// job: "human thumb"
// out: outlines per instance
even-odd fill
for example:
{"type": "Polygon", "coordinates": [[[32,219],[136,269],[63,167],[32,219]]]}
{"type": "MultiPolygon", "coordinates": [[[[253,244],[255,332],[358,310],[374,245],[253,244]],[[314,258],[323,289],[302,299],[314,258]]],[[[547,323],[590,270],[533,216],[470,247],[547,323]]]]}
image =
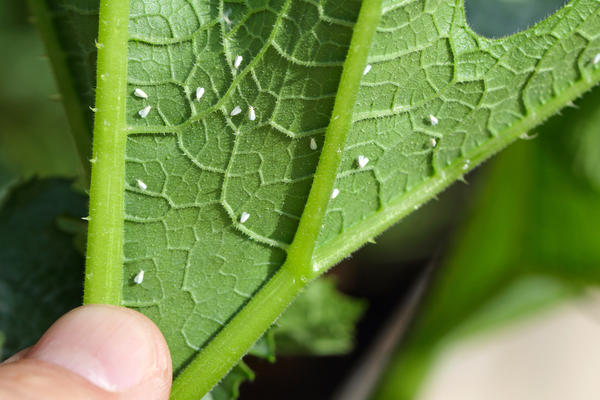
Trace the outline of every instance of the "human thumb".
{"type": "Polygon", "coordinates": [[[0,365],[0,399],[24,400],[29,399],[67,400],[72,399],[125,399],[168,400],[171,383],[171,360],[165,340],[156,326],[147,318],[138,312],[121,307],[101,305],[88,305],[73,310],[56,321],[33,347],[22,352],[0,365]]]}

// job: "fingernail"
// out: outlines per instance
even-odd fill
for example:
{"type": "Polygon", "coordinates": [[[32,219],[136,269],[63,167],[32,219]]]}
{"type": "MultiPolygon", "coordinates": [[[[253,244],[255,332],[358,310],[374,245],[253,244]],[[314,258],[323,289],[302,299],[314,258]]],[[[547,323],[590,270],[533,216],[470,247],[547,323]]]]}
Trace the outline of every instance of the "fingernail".
{"type": "Polygon", "coordinates": [[[157,347],[156,329],[149,320],[134,311],[112,306],[93,305],[81,307],[70,312],[57,321],[31,350],[26,357],[42,360],[65,368],[83,377],[105,390],[120,392],[140,383],[149,374],[157,370],[166,368],[164,356],[157,355],[157,347]]]}

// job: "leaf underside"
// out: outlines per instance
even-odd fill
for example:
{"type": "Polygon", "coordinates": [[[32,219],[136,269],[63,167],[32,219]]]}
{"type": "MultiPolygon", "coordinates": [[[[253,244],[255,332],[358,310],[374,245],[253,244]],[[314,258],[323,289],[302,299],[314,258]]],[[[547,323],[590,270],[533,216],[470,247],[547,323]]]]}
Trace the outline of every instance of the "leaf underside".
{"type": "MultiPolygon", "coordinates": [[[[309,191],[359,5],[359,1],[278,1],[240,2],[132,2],[130,16],[128,126],[126,176],[124,256],[124,305],[139,309],[158,323],[170,344],[176,371],[210,340],[282,264],[300,218],[309,191]],[[141,270],[146,271],[143,285],[134,285],[131,279],[141,270]],[[140,118],[137,111],[149,105],[152,109],[146,118],[140,118]],[[149,99],[133,96],[134,88],[144,89],[149,99]],[[195,88],[205,87],[205,95],[197,102],[195,88]],[[255,109],[256,121],[247,118],[250,105],[255,109]],[[243,109],[239,115],[230,116],[236,105],[243,109]],[[251,215],[244,224],[239,221],[243,212],[251,215]],[[237,56],[244,57],[238,69],[234,64],[237,56]],[[148,186],[143,190],[137,183],[138,178],[148,186]],[[317,150],[311,149],[311,138],[316,140],[317,150]]],[[[567,91],[577,82],[591,79],[593,57],[598,51],[598,3],[578,0],[535,28],[505,39],[487,40],[476,35],[466,26],[463,7],[459,1],[387,1],[369,56],[372,69],[362,80],[351,129],[337,179],[338,197],[331,200],[317,247],[352,235],[354,227],[365,224],[449,169],[468,168],[482,147],[494,140],[508,141],[515,137],[514,126],[542,111],[548,102],[568,96],[567,91]],[[360,154],[371,160],[363,169],[355,163],[360,154]],[[430,113],[440,121],[433,126],[430,113]]]]}
{"type": "Polygon", "coordinates": [[[56,218],[66,216],[78,219],[85,214],[86,200],[84,196],[71,190],[71,181],[59,179],[34,180],[12,187],[0,212],[0,240],[3,244],[0,250],[0,336],[5,336],[4,348],[0,348],[0,359],[35,343],[43,332],[58,318],[67,311],[81,304],[83,256],[73,247],[73,238],[59,229],[56,218]]]}
{"type": "Polygon", "coordinates": [[[139,309],[157,322],[168,339],[176,370],[202,347],[277,269],[285,258],[285,248],[292,239],[309,190],[320,152],[310,149],[310,139],[314,137],[320,149],[332,106],[359,2],[323,2],[321,6],[307,2],[263,1],[251,3],[179,2],[161,11],[174,13],[155,17],[161,9],[133,1],[131,7],[128,89],[142,88],[150,97],[146,100],[131,96],[127,103],[130,129],[127,147],[124,250],[125,266],[124,304],[139,309]],[[140,270],[146,271],[143,285],[133,286],[130,280],[140,270]],[[148,104],[153,107],[144,120],[136,113],[148,104]],[[205,93],[199,102],[195,100],[196,87],[205,87],[205,93]],[[249,121],[248,106],[254,106],[257,120],[249,121]],[[238,70],[233,65],[238,54],[244,58],[238,70]],[[237,105],[244,110],[238,116],[229,115],[237,105]],[[251,215],[244,224],[239,222],[243,211],[251,215]],[[148,186],[145,191],[136,186],[138,178],[148,186]],[[223,18],[224,11],[231,25],[223,18]]]}
{"type": "MultiPolygon", "coordinates": [[[[342,69],[361,2],[357,0],[253,0],[243,1],[171,0],[131,1],[128,58],[127,140],[125,190],[123,304],[147,314],[159,325],[169,344],[176,372],[213,338],[281,266],[304,209],[330,118],[342,69]],[[143,284],[134,284],[133,277],[145,270],[143,284]],[[134,95],[136,87],[148,94],[147,100],[134,95]],[[140,118],[139,110],[151,106],[148,116],[140,118]],[[206,89],[201,99],[196,101],[196,88],[206,89]],[[255,110],[256,120],[249,119],[249,106],[255,110]],[[250,215],[244,223],[240,219],[244,212],[250,215]],[[230,115],[238,105],[242,113],[230,115]]],[[[600,3],[592,0],[574,0],[547,20],[522,33],[496,40],[484,39],[467,27],[462,0],[387,0],[367,61],[373,67],[362,79],[353,115],[353,122],[343,154],[335,185],[340,195],[323,205],[328,210],[315,249],[314,263],[324,270],[407,213],[406,204],[418,206],[464,173],[591,87],[599,78],[592,60],[599,51],[600,3]],[[370,159],[363,169],[356,164],[359,155],[370,159]]]]}

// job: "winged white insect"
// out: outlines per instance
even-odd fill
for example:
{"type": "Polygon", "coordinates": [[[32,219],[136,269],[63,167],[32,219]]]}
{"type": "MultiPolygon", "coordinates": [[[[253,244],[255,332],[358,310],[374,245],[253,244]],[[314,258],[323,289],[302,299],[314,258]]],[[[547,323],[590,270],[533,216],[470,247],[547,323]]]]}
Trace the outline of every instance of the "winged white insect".
{"type": "Polygon", "coordinates": [[[242,111],[241,107],[240,106],[236,106],[231,112],[230,114],[231,116],[235,116],[241,113],[242,111]]]}
{"type": "Polygon", "coordinates": [[[368,158],[363,155],[359,155],[357,159],[357,162],[360,168],[364,168],[368,163],[369,162],[369,158],[368,158]]]}
{"type": "Polygon", "coordinates": [[[238,69],[240,67],[243,60],[243,56],[239,55],[235,57],[234,64],[234,68],[238,69]]]}
{"type": "Polygon", "coordinates": [[[147,93],[143,90],[139,88],[135,88],[134,90],[134,94],[135,96],[140,98],[147,99],[148,97],[147,93]]]}
{"type": "Polygon", "coordinates": [[[202,87],[198,87],[196,90],[196,100],[198,100],[199,101],[203,96],[205,92],[205,89],[202,87]]]}
{"type": "Polygon", "coordinates": [[[142,118],[146,118],[148,115],[152,107],[149,105],[138,111],[139,116],[142,118]]]}
{"type": "Polygon", "coordinates": [[[250,215],[250,214],[246,212],[242,212],[241,216],[240,217],[240,223],[244,223],[249,219],[250,215]]]}
{"type": "Polygon", "coordinates": [[[142,283],[144,279],[144,275],[145,271],[144,270],[140,270],[140,271],[133,279],[135,283],[139,285],[140,284],[142,283]]]}

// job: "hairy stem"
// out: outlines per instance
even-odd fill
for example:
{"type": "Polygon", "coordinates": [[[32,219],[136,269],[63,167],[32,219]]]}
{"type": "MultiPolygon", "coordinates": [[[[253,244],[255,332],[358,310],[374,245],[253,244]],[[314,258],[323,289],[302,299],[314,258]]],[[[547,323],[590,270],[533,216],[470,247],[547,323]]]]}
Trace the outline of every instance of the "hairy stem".
{"type": "Polygon", "coordinates": [[[88,232],[87,253],[84,293],[84,304],[97,303],[120,304],[122,295],[122,284],[124,196],[124,183],[126,136],[126,96],[129,0],[116,1],[102,0],[100,4],[97,73],[96,117],[94,125],[93,153],[90,192],[90,216],[88,232]]]}
{"type": "Polygon", "coordinates": [[[331,122],[326,132],[324,145],[308,199],[297,232],[289,249],[285,263],[280,269],[198,355],[183,371],[174,382],[171,396],[171,400],[192,400],[200,398],[211,390],[274,322],[311,279],[317,276],[312,267],[312,258],[314,247],[330,197],[341,158],[345,141],[352,122],[352,112],[372,39],[381,14],[381,0],[364,0],[354,30],[348,54],[344,65],[334,106],[331,122]]]}

